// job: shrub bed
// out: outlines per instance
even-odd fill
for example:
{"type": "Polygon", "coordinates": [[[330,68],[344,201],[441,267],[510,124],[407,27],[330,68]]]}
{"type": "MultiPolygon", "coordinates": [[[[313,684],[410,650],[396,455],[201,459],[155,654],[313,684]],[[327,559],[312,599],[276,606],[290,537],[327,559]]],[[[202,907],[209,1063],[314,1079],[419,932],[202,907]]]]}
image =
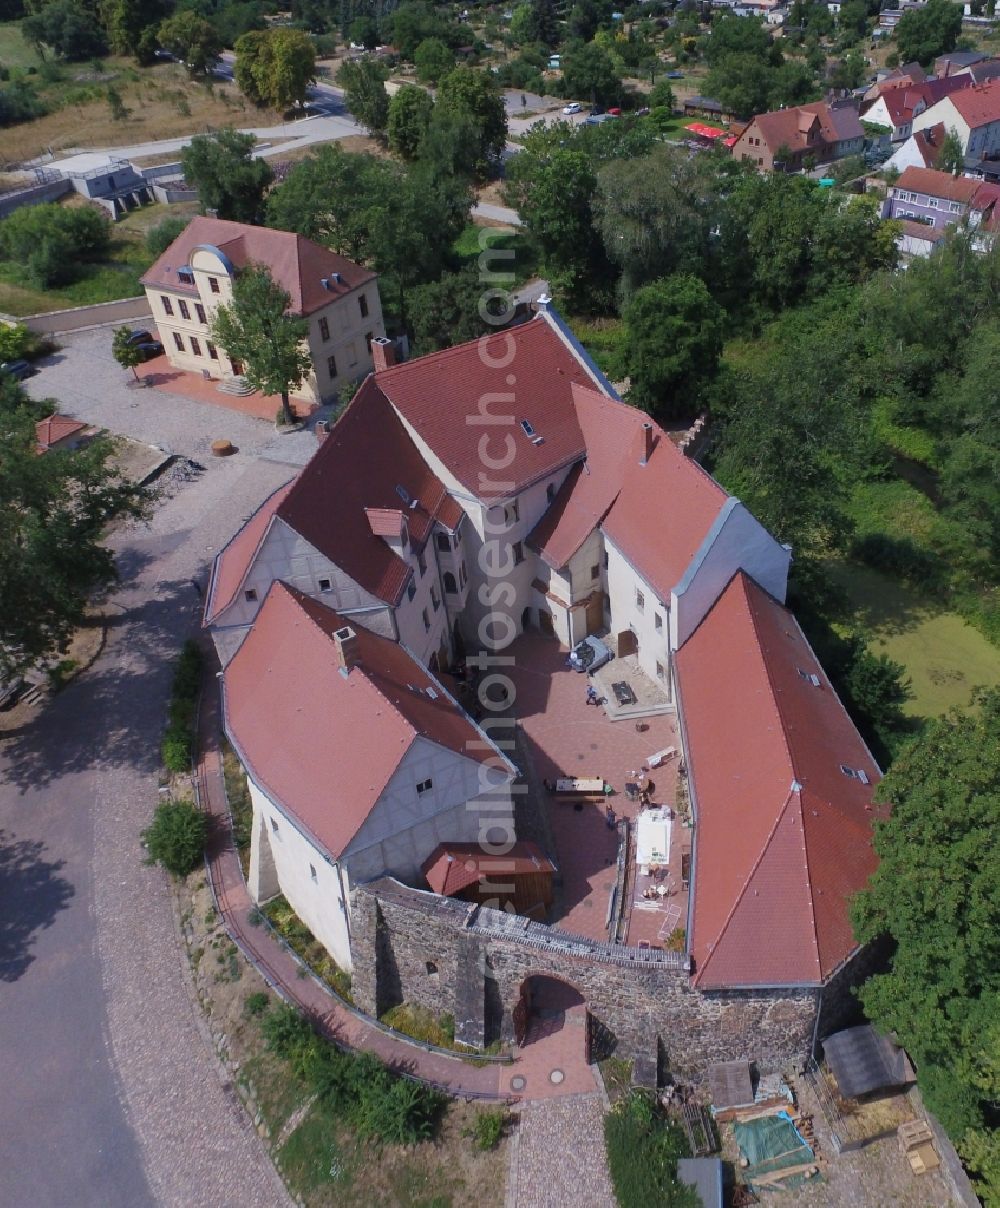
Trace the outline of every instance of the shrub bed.
{"type": "Polygon", "coordinates": [[[263,907],[263,913],[274,928],[309,968],[315,974],[345,1000],[351,1002],[351,975],[339,967],[324,947],[295,913],[284,896],[279,895],[263,907]]]}
{"type": "Polygon", "coordinates": [[[634,1092],[618,1102],[605,1117],[605,1138],[609,1168],[616,1199],[621,1208],[645,1208],[652,1203],[665,1208],[698,1208],[700,1200],[695,1190],[677,1182],[677,1160],[690,1154],[681,1128],[661,1114],[647,1096],[634,1092]]]}
{"type": "Polygon", "coordinates": [[[193,749],[194,727],[197,703],[200,688],[203,657],[195,641],[187,641],[184,646],[175,666],[172,695],[169,710],[169,720],[162,742],[161,750],[163,761],[168,770],[174,773],[189,771],[193,749]]]}

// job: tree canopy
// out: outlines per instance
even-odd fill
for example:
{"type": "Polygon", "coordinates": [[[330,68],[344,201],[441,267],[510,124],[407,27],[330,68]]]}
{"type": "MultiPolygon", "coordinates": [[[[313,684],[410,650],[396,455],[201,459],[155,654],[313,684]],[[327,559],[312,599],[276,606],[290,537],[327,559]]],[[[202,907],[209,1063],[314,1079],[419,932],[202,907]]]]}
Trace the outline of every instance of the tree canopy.
{"type": "Polygon", "coordinates": [[[346,60],[339,68],[336,76],[337,82],[344,90],[347,107],[372,135],[381,135],[386,131],[389,109],[389,99],[385,86],[385,69],[373,59],[363,59],[358,61],[346,60]]]}
{"type": "Polygon", "coordinates": [[[954,50],[961,31],[962,9],[949,0],[928,0],[927,4],[921,8],[904,11],[894,32],[900,56],[903,62],[917,61],[926,67],[938,56],[954,50]]]}
{"type": "Polygon", "coordinates": [[[429,126],[434,105],[433,99],[427,91],[415,85],[405,83],[389,101],[387,125],[387,137],[390,148],[404,159],[411,160],[416,157],[429,126]]]}
{"type": "Polygon", "coordinates": [[[705,388],[717,372],[722,349],[724,313],[700,278],[687,274],[678,274],[639,288],[623,312],[631,385],[627,400],[661,419],[691,416],[696,412],[705,388]]]}
{"type": "Polygon", "coordinates": [[[311,363],[304,342],[308,334],[308,321],[289,314],[290,296],[273,280],[266,266],[252,265],[238,274],[233,287],[232,303],[218,306],[212,325],[212,339],[230,358],[243,363],[243,376],[252,388],[265,394],[280,395],[285,423],[290,424],[294,419],[289,400],[290,391],[300,385],[310,371],[311,363]]]}
{"type": "Polygon", "coordinates": [[[181,152],[181,161],[186,181],[197,188],[202,206],[216,210],[220,218],[244,222],[258,222],[262,210],[264,195],[273,178],[273,173],[267,161],[252,155],[257,139],[252,135],[226,129],[212,135],[196,135],[181,152]]]}
{"type": "Polygon", "coordinates": [[[55,203],[45,203],[34,206],[22,207],[0,222],[0,257],[20,264],[29,280],[41,288],[63,285],[76,280],[86,263],[100,260],[107,250],[110,240],[110,225],[106,215],[95,207],[83,206],[76,208],[63,207],[55,203]]]}
{"type": "Polygon", "coordinates": [[[108,524],[117,517],[142,514],[144,491],[124,478],[112,464],[113,442],[101,437],[74,451],[52,451],[42,456],[37,454],[35,420],[55,407],[32,403],[18,384],[5,375],[0,375],[0,413],[4,426],[4,451],[0,463],[0,670],[0,677],[8,680],[62,649],[83,619],[89,600],[116,581],[116,569],[111,551],[102,543],[108,524]]]}
{"type": "Polygon", "coordinates": [[[858,941],[867,942],[887,933],[895,943],[890,970],[870,978],[860,993],[868,1016],[882,1029],[895,1031],[915,1062],[925,1101],[960,1147],[971,1135],[984,1134],[997,1088],[997,1021],[1000,1017],[1000,849],[996,832],[1000,808],[1000,689],[979,694],[972,712],[952,713],[929,724],[923,735],[900,755],[878,789],[878,800],[891,804],[891,815],[876,824],[874,845],[881,861],[868,889],[856,899],[852,912],[858,941]]]}
{"type": "Polygon", "coordinates": [[[481,172],[485,172],[491,163],[498,161],[504,149],[507,133],[507,121],[503,98],[495,82],[489,74],[467,67],[458,67],[441,79],[436,104],[441,112],[459,118],[468,118],[475,122],[479,132],[478,165],[481,172]]]}
{"type": "Polygon", "coordinates": [[[266,30],[253,30],[240,37],[235,45],[236,58],[233,77],[243,93],[256,104],[269,106],[283,112],[305,102],[309,86],[315,82],[315,47],[311,38],[301,30],[283,27],[266,30]]]}
{"type": "Polygon", "coordinates": [[[190,10],[179,10],[161,24],[159,30],[159,38],[162,45],[179,59],[184,62],[192,74],[206,74],[213,68],[224,48],[224,44],[215,26],[209,21],[190,10]]]}

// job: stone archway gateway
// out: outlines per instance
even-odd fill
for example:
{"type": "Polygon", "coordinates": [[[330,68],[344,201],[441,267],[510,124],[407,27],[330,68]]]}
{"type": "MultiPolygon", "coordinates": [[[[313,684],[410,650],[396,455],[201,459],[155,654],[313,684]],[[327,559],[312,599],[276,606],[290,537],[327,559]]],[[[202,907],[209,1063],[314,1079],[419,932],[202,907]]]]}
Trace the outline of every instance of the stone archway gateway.
{"type": "Polygon", "coordinates": [[[589,1014],[584,996],[570,983],[549,975],[535,974],[522,980],[517,1001],[512,1012],[517,1052],[516,1075],[522,1082],[522,1091],[532,1097],[569,1090],[586,1091],[593,1089],[593,1075],[590,1069],[589,1014]]]}

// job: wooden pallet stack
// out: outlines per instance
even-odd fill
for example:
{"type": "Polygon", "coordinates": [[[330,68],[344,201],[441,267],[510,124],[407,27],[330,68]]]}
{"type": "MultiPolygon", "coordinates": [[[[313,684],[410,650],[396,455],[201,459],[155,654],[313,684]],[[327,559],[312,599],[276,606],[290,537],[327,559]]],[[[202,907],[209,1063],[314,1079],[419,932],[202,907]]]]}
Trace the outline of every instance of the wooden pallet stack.
{"type": "Polygon", "coordinates": [[[914,1174],[920,1175],[940,1167],[940,1159],[934,1146],[932,1132],[924,1120],[912,1120],[900,1125],[897,1134],[902,1152],[906,1157],[914,1174]]]}

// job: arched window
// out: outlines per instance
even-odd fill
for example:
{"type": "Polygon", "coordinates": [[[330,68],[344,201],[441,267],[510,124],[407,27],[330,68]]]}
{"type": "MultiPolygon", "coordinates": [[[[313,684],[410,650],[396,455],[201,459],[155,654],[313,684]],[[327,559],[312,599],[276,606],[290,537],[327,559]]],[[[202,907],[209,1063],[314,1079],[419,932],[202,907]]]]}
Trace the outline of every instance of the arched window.
{"type": "Polygon", "coordinates": [[[444,572],[443,579],[444,590],[446,594],[457,594],[457,585],[454,575],[450,572],[444,572]]]}

